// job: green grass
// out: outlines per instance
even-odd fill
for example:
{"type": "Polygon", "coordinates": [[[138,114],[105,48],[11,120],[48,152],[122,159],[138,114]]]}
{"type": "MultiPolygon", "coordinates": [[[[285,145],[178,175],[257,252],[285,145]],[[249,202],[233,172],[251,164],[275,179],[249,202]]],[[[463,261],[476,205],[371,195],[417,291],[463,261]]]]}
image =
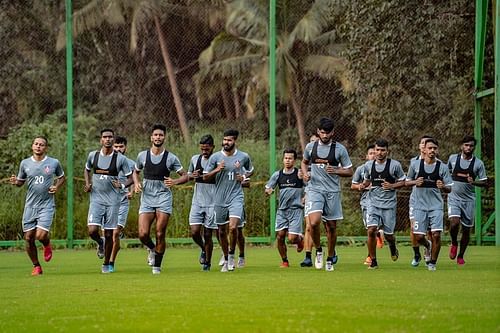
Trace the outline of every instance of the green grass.
{"type": "MultiPolygon", "coordinates": [[[[466,255],[467,264],[461,268],[447,258],[447,247],[443,247],[437,272],[429,272],[424,267],[413,268],[409,265],[412,251],[410,247],[402,247],[400,260],[394,263],[390,260],[387,247],[379,251],[379,270],[369,272],[362,263],[366,247],[342,247],[338,249],[340,259],[335,272],[328,272],[297,267],[303,257],[290,248],[289,253],[291,268],[279,269],[279,257],[276,249],[251,247],[247,251],[248,266],[231,273],[220,273],[215,265],[210,273],[201,272],[197,262],[198,250],[182,248],[169,248],[164,263],[162,275],[153,276],[146,264],[146,252],[142,249],[125,249],[120,253],[114,274],[106,275],[100,274],[100,262],[91,250],[56,250],[52,262],[43,265],[44,276],[30,277],[31,266],[25,252],[0,252],[0,293],[2,297],[0,332],[212,332],[500,332],[500,249],[496,247],[471,247],[466,255]]],[[[213,262],[219,258],[220,250],[216,250],[213,262]]]]}

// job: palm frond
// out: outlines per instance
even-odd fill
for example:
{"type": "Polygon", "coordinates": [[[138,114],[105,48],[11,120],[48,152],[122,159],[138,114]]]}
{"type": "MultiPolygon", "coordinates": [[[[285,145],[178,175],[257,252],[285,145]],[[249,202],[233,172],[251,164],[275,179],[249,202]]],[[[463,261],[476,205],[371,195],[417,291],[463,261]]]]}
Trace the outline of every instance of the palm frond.
{"type": "Polygon", "coordinates": [[[330,26],[333,22],[334,13],[337,2],[336,0],[316,0],[310,9],[297,24],[290,34],[290,43],[293,43],[293,41],[298,40],[308,43],[312,42],[315,39],[322,34],[324,30],[330,26]]]}
{"type": "Polygon", "coordinates": [[[309,55],[304,59],[303,69],[306,74],[317,77],[330,80],[335,79],[341,83],[343,90],[347,92],[353,90],[353,84],[350,78],[346,60],[339,57],[320,55],[309,55]]]}
{"type": "Polygon", "coordinates": [[[266,40],[267,36],[268,24],[267,20],[268,14],[265,7],[261,7],[257,2],[239,0],[230,4],[228,9],[229,13],[226,23],[226,31],[232,35],[253,40],[266,40]]]}

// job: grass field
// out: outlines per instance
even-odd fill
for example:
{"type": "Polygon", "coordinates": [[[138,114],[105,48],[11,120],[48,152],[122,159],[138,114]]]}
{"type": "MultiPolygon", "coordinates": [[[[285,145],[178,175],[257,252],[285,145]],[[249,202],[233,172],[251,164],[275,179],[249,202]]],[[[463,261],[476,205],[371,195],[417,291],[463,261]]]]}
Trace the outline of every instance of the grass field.
{"type": "MultiPolygon", "coordinates": [[[[281,332],[500,332],[500,247],[471,247],[467,254],[465,267],[459,267],[447,257],[447,247],[443,247],[437,271],[429,273],[424,266],[413,268],[409,265],[412,251],[410,247],[400,247],[401,259],[393,264],[385,247],[379,254],[380,270],[368,271],[362,263],[366,247],[342,247],[338,249],[340,259],[335,272],[319,271],[297,267],[303,256],[289,248],[290,269],[281,269],[276,249],[264,247],[249,247],[247,251],[247,267],[228,273],[220,273],[215,265],[210,273],[201,272],[197,262],[198,250],[182,248],[169,248],[165,260],[162,274],[154,277],[146,263],[146,251],[142,249],[127,249],[120,252],[115,273],[106,275],[100,274],[100,262],[92,250],[56,250],[52,262],[43,264],[44,276],[30,277],[31,266],[25,252],[0,251],[0,292],[2,296],[2,308],[0,318],[0,332],[281,332]]],[[[219,258],[219,249],[214,257],[219,258]]]]}

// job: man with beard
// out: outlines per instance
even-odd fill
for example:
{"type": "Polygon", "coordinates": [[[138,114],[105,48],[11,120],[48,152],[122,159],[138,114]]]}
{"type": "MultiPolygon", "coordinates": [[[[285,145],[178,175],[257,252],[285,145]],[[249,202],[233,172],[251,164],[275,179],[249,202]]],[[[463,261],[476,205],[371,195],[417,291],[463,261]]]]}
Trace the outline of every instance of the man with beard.
{"type": "Polygon", "coordinates": [[[254,169],[248,154],[236,149],[236,141],[240,132],[234,129],[227,129],[223,135],[222,150],[213,154],[210,158],[204,176],[204,180],[209,180],[215,177],[215,188],[214,202],[215,220],[218,226],[220,241],[224,256],[224,263],[222,266],[221,272],[233,271],[235,267],[235,259],[234,255],[238,236],[238,226],[243,216],[244,202],[244,197],[242,187],[242,182],[252,174],[254,169]],[[229,244],[228,233],[231,234],[230,240],[231,244],[229,244]]]}
{"type": "Polygon", "coordinates": [[[443,200],[441,192],[449,193],[453,184],[449,171],[446,165],[437,159],[438,147],[438,141],[432,138],[425,140],[424,150],[425,158],[418,160],[414,160],[410,165],[405,185],[408,186],[416,186],[414,195],[413,218],[414,216],[413,230],[414,236],[418,244],[425,246],[427,242],[424,236],[430,226],[432,234],[431,259],[427,266],[429,271],[435,271],[438,257],[441,245],[441,234],[443,230],[443,200]]]}
{"type": "Polygon", "coordinates": [[[215,186],[215,179],[207,181],[203,180],[203,171],[207,168],[208,161],[214,150],[214,141],[212,135],[204,135],[199,142],[199,148],[202,153],[192,156],[188,169],[188,177],[195,181],[194,191],[189,218],[189,223],[191,231],[192,240],[201,248],[200,262],[204,271],[210,271],[211,267],[211,261],[213,248],[212,231],[217,229],[214,219],[213,205],[213,201],[215,186]]]}
{"type": "Polygon", "coordinates": [[[113,232],[117,227],[120,202],[122,198],[121,191],[131,184],[132,180],[130,176],[132,172],[125,156],[113,150],[114,136],[114,131],[108,128],[101,130],[101,142],[102,148],[98,151],[93,151],[89,154],[86,162],[84,174],[85,181],[84,192],[90,192],[90,203],[88,215],[88,229],[89,235],[98,245],[98,249],[97,254],[100,259],[104,258],[101,273],[113,273],[113,267],[109,264],[113,246],[113,232]],[[121,172],[127,179],[126,183],[120,183],[118,176],[121,172]],[[104,241],[100,238],[99,230],[102,226],[104,230],[104,241]]]}
{"type": "Polygon", "coordinates": [[[396,223],[396,208],[397,202],[396,189],[403,187],[405,184],[405,174],[399,161],[387,158],[389,152],[387,139],[378,139],[375,144],[375,148],[376,156],[375,160],[367,161],[365,165],[364,181],[363,183],[364,187],[369,187],[369,202],[367,224],[366,223],[368,239],[367,243],[369,254],[371,261],[369,269],[374,269],[378,268],[376,256],[376,235],[378,229],[382,229],[389,246],[392,260],[395,261],[399,258],[399,253],[396,247],[396,240],[394,234],[394,230],[396,223]]]}
{"type": "Polygon", "coordinates": [[[49,233],[55,211],[55,204],[54,195],[65,182],[65,176],[60,162],[56,159],[47,156],[48,142],[47,138],[39,136],[34,139],[32,146],[32,157],[22,160],[19,169],[18,175],[12,175],[9,180],[12,185],[21,186],[27,182],[28,189],[26,194],[26,198],[22,222],[23,226],[24,237],[26,242],[26,251],[33,264],[32,275],[37,276],[43,274],[41,266],[38,259],[38,252],[35,241],[37,240],[42,243],[44,250],[44,259],[47,263],[52,257],[52,249],[50,243],[49,233]]]}
{"type": "Polygon", "coordinates": [[[461,149],[460,153],[451,155],[448,160],[448,167],[451,173],[453,181],[451,192],[448,196],[448,215],[450,222],[450,234],[452,243],[449,252],[449,258],[453,260],[456,258],[458,266],[466,263],[463,258],[469,242],[470,235],[470,231],[474,224],[475,198],[475,191],[474,186],[484,187],[487,186],[487,178],[485,168],[483,162],[473,155],[474,150],[477,142],[475,138],[471,136],[465,136],[462,141],[461,149]],[[458,245],[458,234],[461,223],[462,227],[462,236],[460,242],[460,250],[457,257],[458,245]]]}
{"type": "Polygon", "coordinates": [[[320,241],[320,235],[319,231],[322,221],[322,217],[326,226],[328,243],[328,255],[325,267],[326,271],[333,271],[338,259],[335,249],[337,237],[337,221],[343,219],[341,200],[341,194],[340,177],[350,177],[353,175],[352,164],[346,149],[343,145],[333,140],[334,128],[333,120],[326,118],[321,118],[317,127],[318,141],[308,143],[305,148],[301,167],[304,180],[309,182],[307,192],[307,200],[305,205],[305,209],[309,217],[311,228],[311,233],[316,250],[315,269],[322,269],[323,265],[323,253],[320,241]],[[308,174],[308,167],[311,163],[311,175],[308,174]]]}
{"type": "Polygon", "coordinates": [[[172,212],[172,195],[171,188],[176,185],[182,184],[188,181],[188,177],[177,156],[163,148],[165,140],[166,129],[165,125],[157,124],[153,126],[150,139],[152,144],[151,148],[139,153],[136,161],[135,170],[133,174],[136,194],[142,192],[139,212],[138,231],[140,241],[148,248],[148,263],[152,268],[152,274],[161,274],[161,266],[166,247],[165,235],[169,219],[172,212]],[[150,229],[156,218],[156,246],[153,242],[150,236],[150,229]],[[175,171],[180,177],[175,180],[170,177],[170,171],[175,171]],[[142,185],[139,178],[140,170],[144,170],[144,179],[142,185]]]}

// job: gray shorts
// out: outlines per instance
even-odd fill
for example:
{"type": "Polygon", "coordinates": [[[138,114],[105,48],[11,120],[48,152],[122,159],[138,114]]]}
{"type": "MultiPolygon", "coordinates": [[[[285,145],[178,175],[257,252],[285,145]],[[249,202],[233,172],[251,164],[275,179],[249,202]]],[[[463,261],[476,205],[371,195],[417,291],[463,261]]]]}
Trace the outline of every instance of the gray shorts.
{"type": "Polygon", "coordinates": [[[23,228],[23,233],[34,229],[39,228],[48,232],[50,231],[50,229],[55,211],[55,207],[42,207],[38,208],[28,207],[25,206],[23,214],[22,222],[23,228]]]}
{"type": "Polygon", "coordinates": [[[208,207],[203,207],[196,205],[192,205],[191,208],[189,218],[189,225],[202,225],[206,228],[217,229],[217,226],[215,222],[214,215],[214,206],[208,207]]]}
{"type": "Polygon", "coordinates": [[[288,233],[293,234],[302,235],[303,231],[303,214],[301,208],[295,208],[293,209],[285,209],[287,210],[278,209],[276,215],[275,231],[280,231],[288,228],[288,233]]]}
{"type": "MultiPolygon", "coordinates": [[[[217,225],[229,224],[229,218],[234,217],[240,219],[240,224],[244,220],[244,216],[243,201],[234,200],[228,207],[216,206],[214,207],[215,221],[217,225]]],[[[237,226],[240,227],[240,225],[237,226]]]]}
{"type": "Polygon", "coordinates": [[[154,213],[158,211],[171,215],[172,213],[172,197],[171,193],[162,193],[161,197],[155,199],[148,196],[141,196],[141,202],[139,210],[139,214],[146,213],[154,213]]]}
{"type": "Polygon", "coordinates": [[[306,204],[304,209],[306,216],[312,213],[321,212],[321,213],[325,220],[342,220],[343,218],[342,208],[341,201],[341,192],[320,192],[309,190],[307,194],[307,199],[306,204]]]}
{"type": "Polygon", "coordinates": [[[426,234],[429,228],[432,231],[443,231],[443,209],[428,211],[414,209],[413,234],[426,234]]]}
{"type": "Polygon", "coordinates": [[[466,201],[450,200],[448,197],[448,218],[455,217],[459,217],[461,224],[467,227],[473,227],[474,225],[475,201],[466,201]]]}
{"type": "Polygon", "coordinates": [[[371,206],[368,209],[368,214],[367,227],[377,226],[378,228],[383,230],[385,234],[393,235],[396,222],[396,207],[392,208],[382,208],[371,206]]]}
{"type": "Polygon", "coordinates": [[[89,208],[88,216],[87,225],[93,225],[103,227],[101,228],[111,230],[117,228],[118,221],[118,217],[120,205],[107,206],[93,202],[91,202],[89,208]]]}
{"type": "Polygon", "coordinates": [[[125,202],[122,201],[119,207],[118,218],[118,222],[117,224],[123,228],[125,228],[126,227],[129,209],[129,204],[128,200],[125,202]]]}
{"type": "Polygon", "coordinates": [[[361,211],[363,223],[365,228],[367,228],[368,218],[369,220],[368,206],[361,206],[361,211]]]}

